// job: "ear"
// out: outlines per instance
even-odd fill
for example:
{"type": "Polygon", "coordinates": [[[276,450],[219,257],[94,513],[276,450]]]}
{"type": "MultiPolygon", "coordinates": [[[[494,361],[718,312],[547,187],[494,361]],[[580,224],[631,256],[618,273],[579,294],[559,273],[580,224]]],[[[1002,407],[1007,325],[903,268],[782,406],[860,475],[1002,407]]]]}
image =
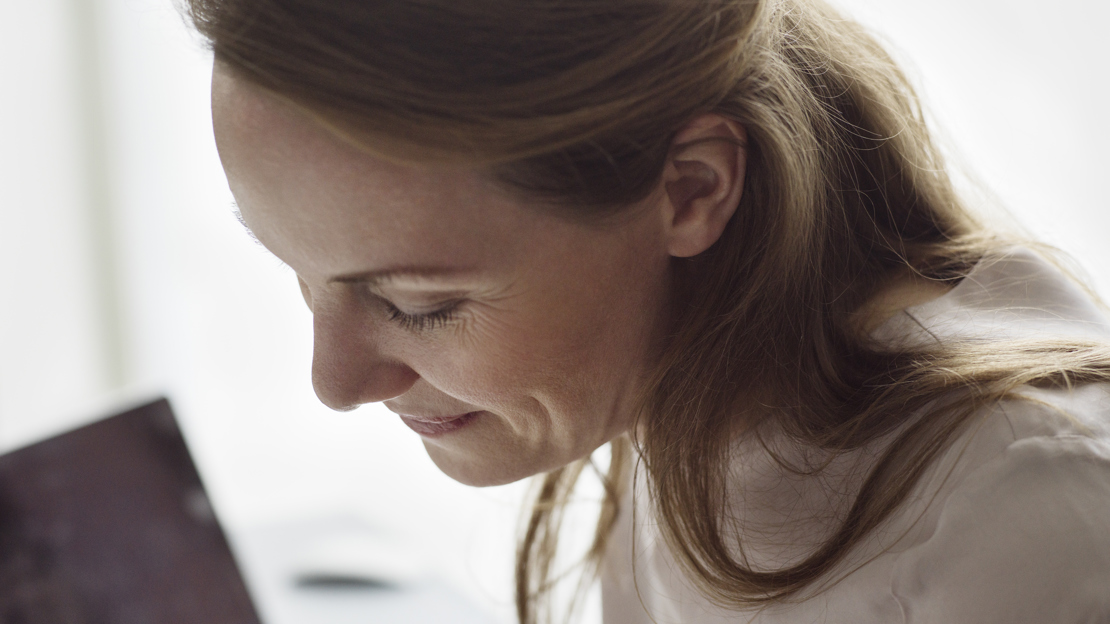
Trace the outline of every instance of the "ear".
{"type": "Polygon", "coordinates": [[[718,240],[736,209],[742,195],[745,177],[747,136],[744,127],[736,122],[715,114],[706,114],[695,119],[682,128],[675,138],[663,172],[664,196],[668,254],[675,257],[690,257],[702,253],[718,240]]]}

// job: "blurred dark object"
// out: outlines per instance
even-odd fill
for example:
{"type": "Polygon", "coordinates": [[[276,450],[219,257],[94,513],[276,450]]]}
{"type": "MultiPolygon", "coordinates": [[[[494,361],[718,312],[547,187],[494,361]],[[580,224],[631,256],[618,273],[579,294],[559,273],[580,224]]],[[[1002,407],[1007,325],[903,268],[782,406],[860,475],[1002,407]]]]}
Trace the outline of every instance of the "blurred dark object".
{"type": "Polygon", "coordinates": [[[10,624],[260,624],[222,530],[216,520],[167,401],[160,400],[0,457],[0,623],[10,624]]]}

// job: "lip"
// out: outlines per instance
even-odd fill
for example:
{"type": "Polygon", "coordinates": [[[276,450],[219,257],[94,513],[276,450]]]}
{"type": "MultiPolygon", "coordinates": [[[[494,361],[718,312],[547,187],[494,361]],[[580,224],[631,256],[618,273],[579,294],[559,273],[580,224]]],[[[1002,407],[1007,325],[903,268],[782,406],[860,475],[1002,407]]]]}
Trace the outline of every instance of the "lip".
{"type": "Polygon", "coordinates": [[[433,438],[440,437],[464,428],[476,419],[480,412],[471,412],[463,414],[445,417],[423,418],[402,414],[398,414],[405,425],[423,437],[433,438]]]}

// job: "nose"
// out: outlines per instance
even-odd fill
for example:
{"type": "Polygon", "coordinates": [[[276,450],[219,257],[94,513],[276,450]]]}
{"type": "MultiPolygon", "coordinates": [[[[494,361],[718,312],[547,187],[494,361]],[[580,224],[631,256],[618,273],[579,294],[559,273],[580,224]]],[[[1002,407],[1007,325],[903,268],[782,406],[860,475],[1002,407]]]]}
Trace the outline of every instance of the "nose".
{"type": "Polygon", "coordinates": [[[314,348],[312,368],[313,387],[320,401],[334,410],[349,411],[362,404],[389,400],[406,392],[419,378],[418,374],[402,362],[383,354],[378,343],[379,332],[365,311],[354,305],[337,302],[322,302],[317,299],[313,304],[314,322],[314,348]]]}

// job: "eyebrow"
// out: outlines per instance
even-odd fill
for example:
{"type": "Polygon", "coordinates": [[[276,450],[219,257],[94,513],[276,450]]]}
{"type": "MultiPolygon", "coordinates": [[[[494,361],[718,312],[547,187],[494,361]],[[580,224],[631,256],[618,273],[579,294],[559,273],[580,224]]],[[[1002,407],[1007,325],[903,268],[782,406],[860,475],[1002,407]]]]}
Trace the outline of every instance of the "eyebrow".
{"type": "MultiPolygon", "coordinates": [[[[327,283],[338,283],[376,285],[406,278],[417,280],[432,280],[452,277],[471,272],[463,269],[444,267],[402,267],[346,274],[330,278],[327,283]]],[[[236,201],[232,200],[231,205],[233,214],[249,236],[257,245],[264,246],[247,224],[244,219],[236,201]]]]}
{"type": "Polygon", "coordinates": [[[393,281],[399,279],[432,280],[452,277],[471,272],[463,269],[444,267],[431,267],[408,266],[362,272],[337,276],[330,278],[327,283],[369,284],[374,285],[393,281]]]}

